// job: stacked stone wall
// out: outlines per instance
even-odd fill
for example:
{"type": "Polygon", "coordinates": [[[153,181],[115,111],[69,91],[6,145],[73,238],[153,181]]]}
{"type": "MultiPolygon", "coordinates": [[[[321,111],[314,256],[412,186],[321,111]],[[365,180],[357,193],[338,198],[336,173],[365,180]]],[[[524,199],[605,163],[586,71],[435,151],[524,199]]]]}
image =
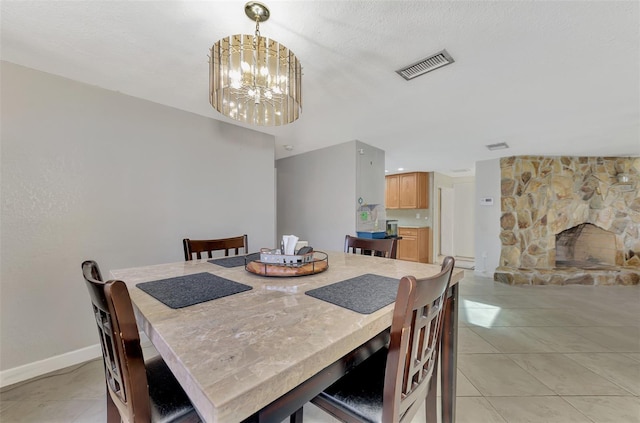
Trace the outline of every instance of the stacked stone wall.
{"type": "Polygon", "coordinates": [[[616,245],[622,246],[616,257],[616,265],[640,269],[640,158],[604,157],[575,157],[515,156],[501,159],[501,229],[500,238],[502,245],[500,268],[553,269],[555,265],[555,234],[582,223],[591,223],[616,235],[616,245]],[[625,183],[619,181],[619,174],[628,175],[629,181],[625,183]]]}

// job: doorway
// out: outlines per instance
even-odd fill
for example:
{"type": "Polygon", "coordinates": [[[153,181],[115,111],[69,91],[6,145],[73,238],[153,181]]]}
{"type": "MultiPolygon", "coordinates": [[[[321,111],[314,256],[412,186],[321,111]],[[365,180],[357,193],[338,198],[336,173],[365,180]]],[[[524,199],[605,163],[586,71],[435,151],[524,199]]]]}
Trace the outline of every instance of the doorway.
{"type": "Polygon", "coordinates": [[[475,215],[474,211],[475,185],[474,181],[455,182],[452,187],[439,187],[439,224],[440,228],[439,235],[439,256],[445,256],[449,255],[455,257],[457,267],[473,268],[475,260],[474,225],[475,215]]]}

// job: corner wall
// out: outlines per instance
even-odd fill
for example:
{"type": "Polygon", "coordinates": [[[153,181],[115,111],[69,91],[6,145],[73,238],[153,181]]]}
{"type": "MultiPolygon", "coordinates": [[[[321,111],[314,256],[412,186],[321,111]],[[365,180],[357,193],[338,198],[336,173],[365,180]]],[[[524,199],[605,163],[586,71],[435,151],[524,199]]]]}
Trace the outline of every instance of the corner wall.
{"type": "Polygon", "coordinates": [[[501,250],[500,235],[500,222],[501,210],[500,201],[501,197],[500,184],[500,158],[476,162],[475,219],[475,252],[476,256],[475,267],[475,273],[485,276],[492,277],[499,263],[501,250]],[[481,198],[493,198],[493,205],[480,205],[481,198]]]}
{"type": "MultiPolygon", "coordinates": [[[[345,234],[355,235],[357,202],[356,197],[356,140],[341,144],[277,160],[277,230],[279,239],[283,235],[293,234],[306,241],[314,248],[343,251],[345,234]]],[[[269,247],[269,244],[256,247],[269,247]]]]}

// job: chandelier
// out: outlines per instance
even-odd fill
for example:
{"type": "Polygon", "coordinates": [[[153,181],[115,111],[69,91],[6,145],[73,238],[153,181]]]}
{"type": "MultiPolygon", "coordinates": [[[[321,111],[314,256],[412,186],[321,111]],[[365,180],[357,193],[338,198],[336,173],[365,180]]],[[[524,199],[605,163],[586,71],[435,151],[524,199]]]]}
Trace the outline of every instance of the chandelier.
{"type": "Polygon", "coordinates": [[[245,13],[256,25],[254,35],[239,34],[223,38],[212,45],[210,52],[210,103],[221,114],[241,122],[262,126],[281,126],[292,122],[300,117],[302,104],[301,78],[302,74],[299,60],[287,47],[274,40],[260,35],[259,24],[269,19],[270,13],[266,6],[257,2],[250,2],[245,5],[245,13]]]}

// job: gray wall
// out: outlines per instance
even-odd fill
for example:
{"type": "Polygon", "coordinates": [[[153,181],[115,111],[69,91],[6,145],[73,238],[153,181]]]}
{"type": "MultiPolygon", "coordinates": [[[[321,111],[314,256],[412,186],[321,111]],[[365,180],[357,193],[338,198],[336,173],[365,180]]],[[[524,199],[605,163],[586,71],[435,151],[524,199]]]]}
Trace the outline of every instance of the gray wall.
{"type": "Polygon", "coordinates": [[[279,237],[286,234],[293,234],[306,241],[316,249],[342,251],[346,234],[355,235],[356,210],[357,206],[356,187],[356,140],[345,143],[277,160],[277,229],[279,237]]]}
{"type": "Polygon", "coordinates": [[[475,267],[476,273],[491,277],[499,263],[501,247],[499,236],[500,232],[501,199],[500,182],[500,158],[476,162],[475,219],[475,252],[476,258],[475,267]],[[480,205],[480,198],[493,197],[493,205],[489,206],[480,205]]]}
{"type": "Polygon", "coordinates": [[[382,206],[381,209],[384,209],[386,183],[385,182],[385,151],[359,141],[356,141],[355,145],[356,151],[356,200],[363,198],[363,204],[378,204],[382,206]]]}
{"type": "MultiPolygon", "coordinates": [[[[182,237],[203,238],[248,234],[250,249],[273,244],[275,237],[274,137],[185,112],[7,63],[1,62],[2,113],[1,144],[1,331],[0,354],[2,371],[93,345],[98,343],[87,291],[81,276],[80,265],[84,259],[97,259],[106,277],[111,269],[183,260],[182,237]]],[[[307,185],[310,198],[321,189],[331,194],[334,187],[310,178],[307,185]]],[[[319,209],[317,213],[329,215],[328,211],[319,209]]]]}

